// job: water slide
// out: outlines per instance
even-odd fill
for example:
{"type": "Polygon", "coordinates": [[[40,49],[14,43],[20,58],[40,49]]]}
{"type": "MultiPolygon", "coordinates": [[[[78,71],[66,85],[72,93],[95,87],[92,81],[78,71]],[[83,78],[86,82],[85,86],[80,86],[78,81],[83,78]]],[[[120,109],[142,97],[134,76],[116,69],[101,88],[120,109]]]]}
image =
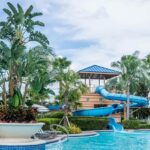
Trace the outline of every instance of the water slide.
{"type": "MultiPolygon", "coordinates": [[[[114,104],[112,105],[107,107],[103,107],[91,109],[78,110],[74,112],[73,113],[74,116],[92,116],[96,117],[103,116],[107,116],[118,112],[123,111],[124,107],[124,104],[114,104]]],[[[103,87],[100,86],[96,88],[96,93],[100,94],[103,97],[108,100],[116,101],[117,100],[121,102],[126,102],[127,100],[127,95],[123,94],[110,93],[103,88],[103,87]]],[[[147,106],[148,104],[148,99],[147,99],[143,97],[130,95],[130,107],[140,107],[147,106]]]]}

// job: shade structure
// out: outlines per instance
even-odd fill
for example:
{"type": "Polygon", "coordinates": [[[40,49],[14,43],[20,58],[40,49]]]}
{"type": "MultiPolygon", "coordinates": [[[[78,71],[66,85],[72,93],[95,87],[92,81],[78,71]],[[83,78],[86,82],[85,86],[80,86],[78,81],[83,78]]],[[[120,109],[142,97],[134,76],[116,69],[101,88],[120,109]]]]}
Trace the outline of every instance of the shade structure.
{"type": "Polygon", "coordinates": [[[97,65],[93,65],[91,66],[90,66],[81,70],[78,71],[79,74],[81,79],[90,79],[88,78],[93,79],[108,79],[119,75],[121,73],[119,72],[118,71],[103,67],[97,65]]]}

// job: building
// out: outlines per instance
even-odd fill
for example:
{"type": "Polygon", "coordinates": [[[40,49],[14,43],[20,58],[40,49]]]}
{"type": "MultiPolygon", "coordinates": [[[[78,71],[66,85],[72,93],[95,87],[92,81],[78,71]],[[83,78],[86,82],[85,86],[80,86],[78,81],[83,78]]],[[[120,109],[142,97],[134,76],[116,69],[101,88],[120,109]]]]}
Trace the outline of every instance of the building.
{"type": "MultiPolygon", "coordinates": [[[[119,72],[114,70],[103,67],[97,65],[93,65],[88,67],[78,71],[78,72],[83,83],[85,83],[89,88],[90,89],[89,92],[81,96],[80,102],[82,103],[82,109],[88,109],[100,107],[108,107],[106,106],[114,104],[118,104],[121,102],[117,101],[112,101],[105,99],[100,95],[95,93],[95,90],[97,86],[105,86],[107,80],[117,76],[119,75],[119,72]]],[[[120,120],[120,114],[114,114],[113,117],[118,118],[116,119],[120,120]]]]}

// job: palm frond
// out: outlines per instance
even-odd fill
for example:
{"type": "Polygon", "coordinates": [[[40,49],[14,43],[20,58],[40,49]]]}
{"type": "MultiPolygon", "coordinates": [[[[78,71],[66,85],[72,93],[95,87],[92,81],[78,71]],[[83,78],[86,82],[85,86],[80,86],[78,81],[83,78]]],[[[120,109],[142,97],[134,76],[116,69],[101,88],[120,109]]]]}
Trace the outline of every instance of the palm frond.
{"type": "Polygon", "coordinates": [[[30,13],[30,18],[32,18],[43,15],[44,14],[40,12],[36,12],[31,14],[30,13]]]}
{"type": "Polygon", "coordinates": [[[17,14],[17,11],[15,7],[12,3],[8,2],[7,4],[14,14],[17,14]]]}
{"type": "Polygon", "coordinates": [[[10,18],[12,15],[12,14],[10,10],[5,8],[3,10],[10,18]]]}
{"type": "Polygon", "coordinates": [[[33,8],[32,4],[26,11],[25,14],[25,18],[30,15],[33,9],[33,8]]]}

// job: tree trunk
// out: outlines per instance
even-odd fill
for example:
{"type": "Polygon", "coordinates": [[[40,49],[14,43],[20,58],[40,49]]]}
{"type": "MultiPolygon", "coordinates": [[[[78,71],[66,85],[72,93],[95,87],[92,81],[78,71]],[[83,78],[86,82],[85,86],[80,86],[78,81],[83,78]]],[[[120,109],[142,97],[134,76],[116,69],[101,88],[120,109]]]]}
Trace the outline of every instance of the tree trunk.
{"type": "Polygon", "coordinates": [[[67,126],[68,124],[67,115],[68,117],[68,100],[67,93],[65,93],[64,98],[65,107],[64,110],[64,126],[67,126]]]}
{"type": "Polygon", "coordinates": [[[26,82],[25,87],[23,98],[23,106],[24,106],[27,93],[28,86],[28,82],[27,84],[26,82]]]}
{"type": "Polygon", "coordinates": [[[128,82],[127,89],[127,110],[126,119],[129,120],[130,106],[130,82],[128,82]]]}
{"type": "Polygon", "coordinates": [[[2,96],[4,104],[4,108],[6,112],[7,109],[7,100],[6,91],[5,82],[4,80],[3,87],[3,91],[2,96]]]}
{"type": "Polygon", "coordinates": [[[14,82],[11,75],[10,74],[9,85],[9,96],[12,97],[14,93],[14,82]]]}

